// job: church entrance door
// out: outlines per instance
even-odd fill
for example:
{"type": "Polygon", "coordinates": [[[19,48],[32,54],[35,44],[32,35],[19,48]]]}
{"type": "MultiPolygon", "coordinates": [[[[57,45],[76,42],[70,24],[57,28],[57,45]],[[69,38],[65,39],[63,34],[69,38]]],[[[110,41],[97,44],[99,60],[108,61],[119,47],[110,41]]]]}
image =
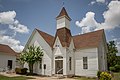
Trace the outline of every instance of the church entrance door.
{"type": "Polygon", "coordinates": [[[55,73],[58,74],[63,74],[63,60],[55,60],[55,73]]]}

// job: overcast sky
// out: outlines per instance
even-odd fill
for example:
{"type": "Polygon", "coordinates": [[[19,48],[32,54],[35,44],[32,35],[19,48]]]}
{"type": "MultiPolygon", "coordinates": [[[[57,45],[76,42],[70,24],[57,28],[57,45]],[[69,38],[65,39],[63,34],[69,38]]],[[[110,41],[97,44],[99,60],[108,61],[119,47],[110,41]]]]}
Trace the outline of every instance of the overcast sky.
{"type": "Polygon", "coordinates": [[[114,40],[115,40],[119,51],[120,51],[120,1],[116,0],[0,0],[0,43],[9,45],[11,48],[18,52],[22,51],[23,48],[32,32],[35,28],[37,28],[54,36],[56,31],[56,17],[59,13],[63,6],[63,2],[64,2],[64,6],[72,20],[71,23],[70,27],[71,29],[72,35],[88,33],[88,32],[95,31],[101,29],[105,29],[106,37],[107,41],[114,40]]]}

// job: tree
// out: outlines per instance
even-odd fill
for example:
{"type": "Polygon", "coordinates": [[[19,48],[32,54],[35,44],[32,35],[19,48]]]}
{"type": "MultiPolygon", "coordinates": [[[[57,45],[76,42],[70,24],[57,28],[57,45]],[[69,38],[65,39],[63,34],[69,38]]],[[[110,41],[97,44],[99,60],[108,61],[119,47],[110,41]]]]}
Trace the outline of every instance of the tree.
{"type": "Polygon", "coordinates": [[[33,66],[35,62],[40,61],[41,61],[43,56],[43,52],[41,48],[40,50],[40,47],[29,46],[27,50],[22,53],[21,53],[20,57],[20,61],[25,62],[23,63],[27,62],[29,67],[30,73],[31,74],[33,74],[33,66]]]}
{"type": "Polygon", "coordinates": [[[117,58],[116,53],[118,53],[118,51],[114,41],[109,41],[109,43],[107,43],[108,51],[107,56],[108,68],[109,70],[109,67],[112,67],[116,65],[117,63],[117,58]]]}

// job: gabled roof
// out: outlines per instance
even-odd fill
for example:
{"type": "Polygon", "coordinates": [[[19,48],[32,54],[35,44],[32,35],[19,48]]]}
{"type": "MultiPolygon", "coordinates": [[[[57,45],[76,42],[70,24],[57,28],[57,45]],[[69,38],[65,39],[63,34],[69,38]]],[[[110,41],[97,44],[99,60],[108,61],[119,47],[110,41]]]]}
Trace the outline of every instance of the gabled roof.
{"type": "Polygon", "coordinates": [[[0,53],[4,53],[4,54],[16,56],[18,54],[7,45],[1,44],[0,45],[0,53]]]}
{"type": "Polygon", "coordinates": [[[37,29],[36,29],[38,32],[44,39],[50,46],[51,48],[52,46],[54,41],[54,37],[49,34],[46,33],[37,29]]]}
{"type": "Polygon", "coordinates": [[[70,30],[64,27],[64,28],[57,29],[57,30],[54,40],[53,44],[54,44],[57,37],[58,37],[63,47],[69,47],[71,40],[72,37],[71,34],[70,30]]]}
{"type": "Polygon", "coordinates": [[[71,19],[67,13],[66,9],[63,7],[60,13],[56,18],[57,19],[64,16],[68,18],[70,21],[71,19]]]}
{"type": "Polygon", "coordinates": [[[101,30],[96,31],[83,34],[74,36],[73,37],[74,44],[76,49],[84,48],[97,47],[98,47],[99,44],[102,39],[103,33],[104,35],[104,30],[103,29],[101,30]]]}

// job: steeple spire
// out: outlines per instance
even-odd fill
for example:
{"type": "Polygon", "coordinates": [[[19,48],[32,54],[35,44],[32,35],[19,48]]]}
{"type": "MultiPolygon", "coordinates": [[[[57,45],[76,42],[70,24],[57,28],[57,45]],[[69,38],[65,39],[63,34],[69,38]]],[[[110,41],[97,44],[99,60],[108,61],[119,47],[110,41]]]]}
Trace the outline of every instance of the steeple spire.
{"type": "Polygon", "coordinates": [[[63,3],[63,8],[64,6],[64,1],[63,3]]]}
{"type": "Polygon", "coordinates": [[[57,29],[64,28],[70,29],[70,23],[71,19],[68,15],[67,12],[64,7],[63,7],[61,11],[57,17],[56,16],[57,25],[57,29]]]}
{"type": "Polygon", "coordinates": [[[69,20],[71,21],[71,19],[67,13],[66,9],[63,7],[60,13],[56,18],[57,19],[62,18],[60,17],[65,17],[69,20]]]}

